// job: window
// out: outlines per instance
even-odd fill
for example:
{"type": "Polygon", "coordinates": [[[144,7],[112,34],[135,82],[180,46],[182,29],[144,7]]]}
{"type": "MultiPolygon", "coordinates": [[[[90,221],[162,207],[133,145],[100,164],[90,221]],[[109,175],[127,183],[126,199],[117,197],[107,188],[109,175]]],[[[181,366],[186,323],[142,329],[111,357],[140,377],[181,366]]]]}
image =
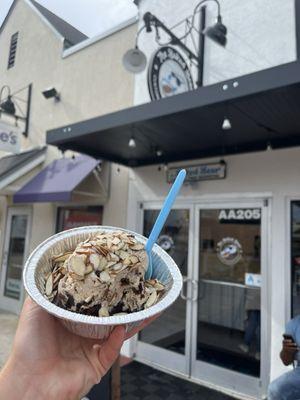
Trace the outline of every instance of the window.
{"type": "Polygon", "coordinates": [[[18,36],[18,32],[14,34],[13,34],[11,38],[10,45],[9,53],[8,64],[7,68],[9,69],[13,67],[15,63],[15,61],[17,46],[18,36]]]}
{"type": "Polygon", "coordinates": [[[57,221],[57,232],[78,227],[90,225],[102,225],[103,206],[79,206],[77,207],[62,207],[58,208],[57,221]]]}
{"type": "Polygon", "coordinates": [[[300,313],[300,258],[300,201],[293,201],[291,204],[291,294],[292,318],[300,313]]]}

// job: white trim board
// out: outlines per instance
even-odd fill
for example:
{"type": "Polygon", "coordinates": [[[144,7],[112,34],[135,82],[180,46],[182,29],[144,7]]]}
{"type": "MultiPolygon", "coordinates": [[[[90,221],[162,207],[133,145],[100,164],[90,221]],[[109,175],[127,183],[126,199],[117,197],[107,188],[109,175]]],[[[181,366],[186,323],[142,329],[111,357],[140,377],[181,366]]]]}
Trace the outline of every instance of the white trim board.
{"type": "MultiPolygon", "coordinates": [[[[67,49],[62,52],[62,58],[65,58],[101,40],[108,37],[121,30],[131,25],[135,24],[138,20],[138,14],[137,12],[136,16],[130,18],[113,27],[98,35],[91,38],[85,40],[67,49]]],[[[132,46],[134,45],[133,43],[132,46]]]]}
{"type": "Polygon", "coordinates": [[[0,190],[6,187],[10,184],[16,180],[20,178],[42,163],[46,160],[46,154],[43,154],[38,157],[29,163],[20,168],[19,169],[2,180],[0,180],[0,190]]]}

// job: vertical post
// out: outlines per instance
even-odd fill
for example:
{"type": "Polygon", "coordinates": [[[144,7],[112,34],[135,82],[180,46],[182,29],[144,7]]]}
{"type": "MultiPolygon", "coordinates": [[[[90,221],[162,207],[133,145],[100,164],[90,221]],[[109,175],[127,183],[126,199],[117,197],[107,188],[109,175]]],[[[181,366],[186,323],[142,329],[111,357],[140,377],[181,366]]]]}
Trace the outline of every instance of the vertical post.
{"type": "Polygon", "coordinates": [[[114,400],[120,400],[121,396],[121,369],[120,364],[121,358],[120,355],[113,365],[112,367],[111,390],[111,399],[114,400]]]}
{"type": "Polygon", "coordinates": [[[198,56],[198,69],[197,86],[199,87],[203,86],[204,63],[205,40],[205,36],[203,32],[206,26],[206,6],[202,6],[200,10],[199,25],[199,35],[198,56]]]}
{"type": "Polygon", "coordinates": [[[295,15],[296,39],[296,54],[297,60],[299,63],[300,59],[300,4],[299,0],[295,0],[295,15]]]}
{"type": "Polygon", "coordinates": [[[24,136],[27,137],[28,137],[29,126],[30,114],[31,102],[32,88],[32,84],[29,84],[28,88],[27,105],[26,116],[25,125],[25,129],[23,133],[24,136]]]}

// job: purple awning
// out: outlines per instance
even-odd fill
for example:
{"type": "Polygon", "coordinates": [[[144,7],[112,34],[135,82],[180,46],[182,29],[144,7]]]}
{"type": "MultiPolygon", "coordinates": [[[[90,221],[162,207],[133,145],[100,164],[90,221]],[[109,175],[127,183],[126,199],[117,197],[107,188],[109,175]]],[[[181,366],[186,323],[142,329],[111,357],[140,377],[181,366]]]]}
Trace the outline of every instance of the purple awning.
{"type": "Polygon", "coordinates": [[[87,156],[78,156],[73,159],[69,158],[64,158],[56,160],[51,163],[40,172],[14,195],[14,202],[17,203],[42,202],[66,202],[71,200],[72,192],[94,169],[100,162],[100,161],[87,156]]]}

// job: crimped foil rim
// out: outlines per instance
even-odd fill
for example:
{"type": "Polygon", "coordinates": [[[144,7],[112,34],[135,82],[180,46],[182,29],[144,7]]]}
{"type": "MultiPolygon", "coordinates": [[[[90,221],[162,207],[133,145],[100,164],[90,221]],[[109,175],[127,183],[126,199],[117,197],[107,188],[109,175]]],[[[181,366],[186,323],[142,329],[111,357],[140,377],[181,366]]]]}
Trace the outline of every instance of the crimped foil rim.
{"type": "Polygon", "coordinates": [[[154,305],[145,310],[140,311],[125,315],[118,316],[102,317],[89,316],[72,312],[59,307],[47,300],[41,293],[36,285],[35,276],[35,270],[41,257],[47,250],[51,246],[67,237],[75,236],[81,233],[93,233],[99,231],[114,231],[118,230],[133,234],[138,240],[145,244],[148,239],[143,236],[130,230],[108,226],[88,226],[76,228],[61,232],[54,235],[42,242],[29,256],[25,264],[23,272],[23,280],[25,288],[30,297],[40,306],[48,312],[53,315],[60,318],[71,321],[86,324],[107,326],[125,324],[144,320],[161,312],[172,304],[176,300],[180,293],[182,286],[182,277],[179,269],[173,259],[160,247],[156,243],[153,247],[152,252],[156,253],[166,264],[173,280],[173,284],[164,298],[154,305]]]}

